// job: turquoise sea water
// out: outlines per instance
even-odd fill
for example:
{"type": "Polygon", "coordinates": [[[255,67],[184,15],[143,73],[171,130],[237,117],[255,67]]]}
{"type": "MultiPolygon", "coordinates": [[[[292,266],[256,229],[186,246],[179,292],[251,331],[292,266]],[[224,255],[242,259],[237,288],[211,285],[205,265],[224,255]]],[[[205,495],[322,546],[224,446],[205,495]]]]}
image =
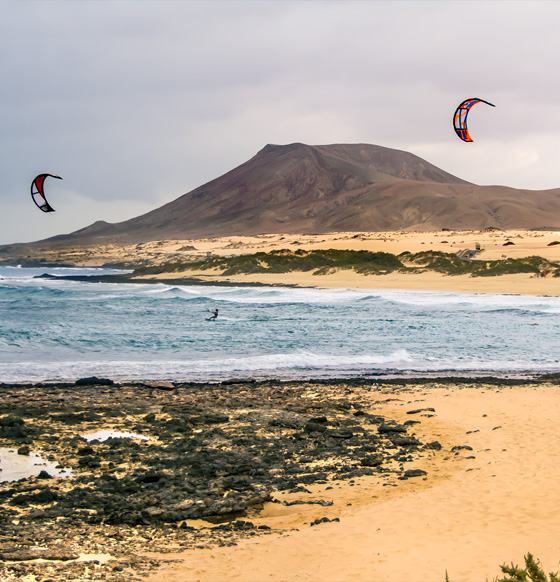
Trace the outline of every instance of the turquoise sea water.
{"type": "Polygon", "coordinates": [[[287,379],[400,376],[441,374],[530,376],[548,372],[560,372],[560,297],[384,290],[319,289],[267,287],[172,286],[163,284],[118,284],[36,279],[34,275],[99,274],[111,272],[97,269],[35,269],[0,267],[0,382],[70,381],[92,375],[120,380],[214,381],[242,377],[287,379]],[[204,321],[215,306],[221,311],[217,322],[204,321]]]}

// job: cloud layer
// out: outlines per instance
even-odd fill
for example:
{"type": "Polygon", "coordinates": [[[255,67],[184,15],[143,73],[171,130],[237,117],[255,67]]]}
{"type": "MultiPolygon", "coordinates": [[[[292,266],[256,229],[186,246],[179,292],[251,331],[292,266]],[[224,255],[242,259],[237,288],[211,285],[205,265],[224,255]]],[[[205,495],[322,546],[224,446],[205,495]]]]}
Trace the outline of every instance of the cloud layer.
{"type": "Polygon", "coordinates": [[[459,177],[480,184],[498,184],[533,189],[560,187],[560,178],[555,157],[560,145],[560,122],[556,112],[560,81],[555,73],[560,41],[556,28],[560,17],[559,2],[520,1],[277,1],[197,0],[181,2],[153,1],[5,2],[0,27],[0,62],[2,106],[0,113],[0,243],[25,242],[76,230],[98,220],[117,222],[151,210],[243,163],[268,143],[371,143],[411,151],[459,177]],[[468,117],[473,143],[464,145],[455,135],[450,122],[457,103],[473,95],[496,103],[495,109],[481,105],[468,117]],[[65,181],[47,184],[49,200],[56,212],[45,215],[33,206],[28,190],[33,177],[42,171],[62,175],[65,181]]]}

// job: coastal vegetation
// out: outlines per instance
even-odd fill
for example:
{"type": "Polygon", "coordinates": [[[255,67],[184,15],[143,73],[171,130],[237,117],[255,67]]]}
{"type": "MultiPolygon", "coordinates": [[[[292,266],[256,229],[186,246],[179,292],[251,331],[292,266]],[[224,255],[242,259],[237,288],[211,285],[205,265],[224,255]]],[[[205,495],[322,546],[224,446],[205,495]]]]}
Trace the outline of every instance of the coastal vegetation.
{"type": "Polygon", "coordinates": [[[525,568],[522,568],[512,563],[511,566],[504,565],[500,566],[503,573],[508,575],[497,582],[560,582],[560,573],[550,572],[548,577],[542,568],[538,559],[535,559],[531,553],[529,553],[524,557],[525,563],[525,568]]]}
{"type": "Polygon", "coordinates": [[[542,257],[534,256],[515,259],[511,258],[496,260],[464,259],[455,254],[436,251],[426,251],[417,253],[405,252],[398,255],[384,252],[373,252],[361,250],[339,250],[335,249],[315,250],[294,250],[282,249],[267,252],[225,257],[212,257],[202,261],[190,262],[176,262],[163,265],[137,268],[132,275],[140,276],[188,271],[209,270],[221,270],[223,276],[246,274],[278,273],[287,273],[296,271],[311,272],[316,275],[324,275],[343,269],[352,270],[361,274],[388,274],[393,272],[410,273],[419,273],[431,271],[447,275],[470,275],[474,277],[483,277],[522,273],[538,275],[547,274],[554,277],[560,276],[560,263],[552,262],[542,257]]]}
{"type": "MultiPolygon", "coordinates": [[[[528,552],[524,557],[525,567],[520,567],[512,563],[511,566],[504,564],[499,567],[506,576],[502,578],[495,578],[496,582],[560,582],[560,573],[556,572],[550,572],[548,576],[540,565],[540,561],[528,552]]],[[[451,582],[446,569],[445,582],[451,582]]]]}

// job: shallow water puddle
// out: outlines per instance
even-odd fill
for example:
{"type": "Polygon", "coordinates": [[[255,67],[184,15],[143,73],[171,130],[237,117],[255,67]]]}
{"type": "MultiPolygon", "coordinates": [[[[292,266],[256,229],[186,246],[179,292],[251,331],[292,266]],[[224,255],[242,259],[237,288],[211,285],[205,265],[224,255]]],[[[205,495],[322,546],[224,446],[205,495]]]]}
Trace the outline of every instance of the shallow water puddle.
{"type": "Polygon", "coordinates": [[[126,438],[144,440],[151,440],[149,437],[128,432],[121,432],[110,430],[101,430],[96,432],[87,434],[81,436],[89,442],[95,440],[104,441],[110,438],[126,438]]]}
{"type": "Polygon", "coordinates": [[[45,471],[50,475],[54,477],[67,477],[72,476],[72,472],[70,468],[61,468],[57,462],[51,462],[43,459],[40,452],[30,452],[29,455],[19,455],[15,449],[7,448],[0,448],[0,482],[6,482],[15,481],[39,475],[41,471],[45,471]]]}
{"type": "MultiPolygon", "coordinates": [[[[38,557],[32,559],[24,560],[28,563],[61,563],[84,562],[106,563],[117,559],[110,554],[103,553],[93,554],[88,554],[82,553],[75,559],[63,560],[42,558],[38,557]]],[[[3,560],[7,563],[21,563],[22,560],[3,560]]],[[[31,580],[35,581],[34,576],[31,580]]]]}
{"type": "Polygon", "coordinates": [[[101,563],[105,563],[111,560],[115,560],[114,556],[110,554],[102,553],[97,554],[80,554],[79,558],[75,561],[95,561],[101,563]]]}

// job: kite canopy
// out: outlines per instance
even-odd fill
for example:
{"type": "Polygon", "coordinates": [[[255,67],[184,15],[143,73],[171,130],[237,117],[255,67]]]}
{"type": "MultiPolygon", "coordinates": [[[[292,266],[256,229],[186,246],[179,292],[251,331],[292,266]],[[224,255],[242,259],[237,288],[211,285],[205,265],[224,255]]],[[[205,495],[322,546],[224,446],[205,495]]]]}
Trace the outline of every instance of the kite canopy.
{"type": "Polygon", "coordinates": [[[54,210],[50,205],[46,199],[44,192],[44,183],[47,177],[52,177],[58,179],[62,179],[61,177],[53,174],[39,174],[33,181],[31,185],[31,195],[33,200],[37,206],[39,208],[44,212],[53,212],[54,210]]]}
{"type": "Polygon", "coordinates": [[[496,107],[492,103],[478,98],[470,98],[463,101],[457,108],[454,115],[454,129],[458,136],[465,142],[473,142],[469,134],[467,126],[467,117],[471,108],[478,103],[485,103],[493,107],[496,107]]]}

